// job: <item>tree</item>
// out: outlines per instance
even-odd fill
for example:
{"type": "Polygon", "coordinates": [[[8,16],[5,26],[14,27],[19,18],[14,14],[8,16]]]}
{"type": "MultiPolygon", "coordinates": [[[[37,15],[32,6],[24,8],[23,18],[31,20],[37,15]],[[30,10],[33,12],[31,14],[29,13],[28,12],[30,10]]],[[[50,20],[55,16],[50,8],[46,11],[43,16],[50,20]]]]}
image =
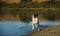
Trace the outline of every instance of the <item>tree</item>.
{"type": "Polygon", "coordinates": [[[21,1],[20,5],[22,8],[27,6],[27,3],[31,2],[33,0],[19,0],[21,1]]]}
{"type": "Polygon", "coordinates": [[[50,4],[55,4],[55,0],[50,0],[50,4]]]}
{"type": "Polygon", "coordinates": [[[20,1],[25,3],[33,1],[31,0],[20,0],[20,1]]]}

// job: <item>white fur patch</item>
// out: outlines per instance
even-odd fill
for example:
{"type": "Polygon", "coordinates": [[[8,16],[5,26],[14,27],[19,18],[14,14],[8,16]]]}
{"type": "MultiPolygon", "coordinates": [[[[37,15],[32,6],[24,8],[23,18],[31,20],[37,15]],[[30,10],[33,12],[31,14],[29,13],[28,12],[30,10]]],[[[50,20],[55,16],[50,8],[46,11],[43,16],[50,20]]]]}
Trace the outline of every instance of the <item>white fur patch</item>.
{"type": "Polygon", "coordinates": [[[32,21],[33,24],[36,24],[38,22],[38,18],[33,18],[32,21]]]}

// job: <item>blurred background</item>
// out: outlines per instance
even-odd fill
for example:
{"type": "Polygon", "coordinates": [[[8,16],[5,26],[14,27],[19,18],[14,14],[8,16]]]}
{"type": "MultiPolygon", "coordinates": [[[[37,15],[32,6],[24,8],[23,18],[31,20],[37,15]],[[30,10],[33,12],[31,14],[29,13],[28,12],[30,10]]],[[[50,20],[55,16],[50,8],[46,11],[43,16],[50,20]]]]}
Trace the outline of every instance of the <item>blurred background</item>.
{"type": "Polygon", "coordinates": [[[43,20],[46,21],[50,20],[51,21],[60,21],[60,7],[59,3],[60,5],[60,0],[0,0],[0,21],[21,21],[19,20],[24,21],[31,21],[31,15],[34,13],[38,13],[40,15],[39,18],[42,22],[43,20]]]}

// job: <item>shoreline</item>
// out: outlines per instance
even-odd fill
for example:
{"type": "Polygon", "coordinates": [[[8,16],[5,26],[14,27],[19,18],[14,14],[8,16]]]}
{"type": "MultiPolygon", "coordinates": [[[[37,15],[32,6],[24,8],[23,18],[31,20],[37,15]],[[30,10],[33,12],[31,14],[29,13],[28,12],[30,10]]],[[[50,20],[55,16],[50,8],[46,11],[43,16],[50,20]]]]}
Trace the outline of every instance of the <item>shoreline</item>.
{"type": "MultiPolygon", "coordinates": [[[[5,15],[2,15],[0,16],[0,21],[20,21],[22,19],[20,17],[18,14],[17,15],[12,15],[12,14],[5,14],[5,15]]],[[[44,22],[44,21],[52,21],[52,20],[45,19],[45,18],[39,17],[39,21],[43,21],[44,22]]],[[[59,23],[60,19],[53,20],[53,21],[58,21],[59,23]]],[[[29,21],[29,19],[27,19],[29,21]]],[[[25,20],[23,19],[23,20],[25,20]]],[[[31,20],[31,19],[30,19],[31,20]]]]}
{"type": "Polygon", "coordinates": [[[59,35],[60,31],[59,33],[60,28],[60,24],[59,26],[55,26],[48,28],[45,29],[40,31],[36,31],[30,34],[25,35],[27,36],[59,36],[60,34],[59,35]]]}

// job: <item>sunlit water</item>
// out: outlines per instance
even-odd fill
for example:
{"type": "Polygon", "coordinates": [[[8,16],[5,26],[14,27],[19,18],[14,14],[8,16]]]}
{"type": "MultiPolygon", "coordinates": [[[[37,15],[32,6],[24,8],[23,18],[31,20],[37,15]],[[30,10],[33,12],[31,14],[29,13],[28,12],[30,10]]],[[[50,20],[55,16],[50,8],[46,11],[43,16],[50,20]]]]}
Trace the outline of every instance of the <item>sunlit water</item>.
{"type": "MultiPolygon", "coordinates": [[[[13,21],[0,21],[0,36],[25,36],[27,34],[33,32],[31,31],[32,25],[31,26],[32,22],[26,23],[24,23],[20,21],[19,22],[13,21]]],[[[39,22],[40,26],[40,29],[44,29],[46,27],[47,28],[51,26],[54,26],[59,25],[59,22],[39,22]]]]}

